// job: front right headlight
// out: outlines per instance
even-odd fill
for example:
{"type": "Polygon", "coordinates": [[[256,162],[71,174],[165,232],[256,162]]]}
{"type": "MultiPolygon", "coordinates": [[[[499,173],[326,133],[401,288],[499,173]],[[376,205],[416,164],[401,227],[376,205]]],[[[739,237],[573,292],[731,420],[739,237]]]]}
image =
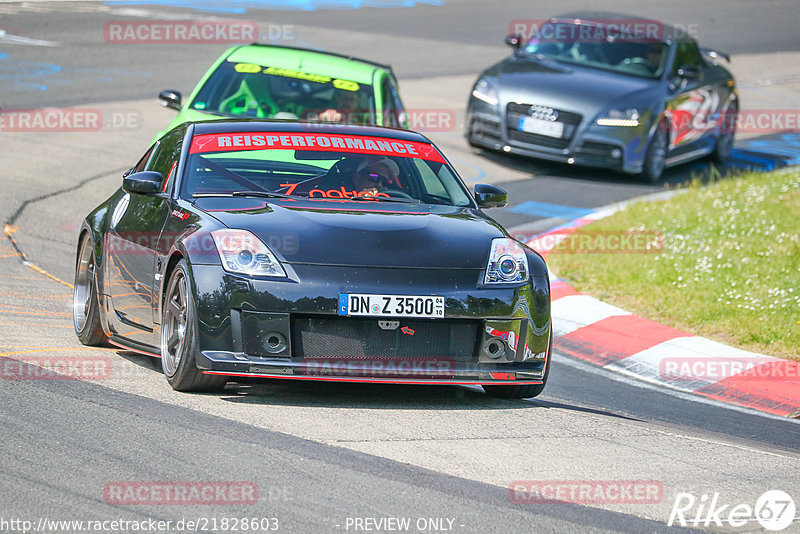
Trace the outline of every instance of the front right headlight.
{"type": "Polygon", "coordinates": [[[528,280],[529,273],[527,256],[523,247],[515,240],[508,238],[497,238],[493,239],[484,281],[485,284],[503,284],[524,282],[528,280]]]}
{"type": "Polygon", "coordinates": [[[624,109],[610,109],[596,120],[596,124],[603,126],[634,127],[640,126],[639,125],[640,114],[637,108],[628,108],[624,109]]]}
{"type": "Polygon", "coordinates": [[[496,106],[499,102],[498,94],[496,88],[485,78],[480,78],[475,85],[471,94],[476,98],[492,106],[496,106]]]}

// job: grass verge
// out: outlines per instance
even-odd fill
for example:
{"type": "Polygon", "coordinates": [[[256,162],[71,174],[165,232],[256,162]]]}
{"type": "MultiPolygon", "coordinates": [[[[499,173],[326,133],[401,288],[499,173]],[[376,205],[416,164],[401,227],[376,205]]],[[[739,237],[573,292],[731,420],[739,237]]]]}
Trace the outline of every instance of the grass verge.
{"type": "Polygon", "coordinates": [[[557,275],[581,291],[655,321],[744,349],[800,361],[800,171],[793,169],[766,173],[747,173],[703,186],[697,179],[680,194],[665,202],[642,202],[579,230],[579,234],[610,236],[626,232],[656,234],[663,240],[660,250],[641,253],[589,254],[586,247],[560,247],[548,255],[548,264],[557,275]]]}

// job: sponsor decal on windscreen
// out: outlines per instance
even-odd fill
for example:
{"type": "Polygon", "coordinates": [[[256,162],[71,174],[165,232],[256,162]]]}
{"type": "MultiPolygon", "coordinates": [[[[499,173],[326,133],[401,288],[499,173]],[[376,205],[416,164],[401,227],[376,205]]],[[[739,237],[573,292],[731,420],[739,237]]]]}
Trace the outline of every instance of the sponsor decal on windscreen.
{"type": "Polygon", "coordinates": [[[332,151],[394,157],[415,158],[444,163],[444,159],[435,147],[429,144],[411,141],[367,136],[300,133],[283,134],[269,133],[247,133],[206,134],[194,136],[189,154],[272,149],[283,150],[332,151]]]}

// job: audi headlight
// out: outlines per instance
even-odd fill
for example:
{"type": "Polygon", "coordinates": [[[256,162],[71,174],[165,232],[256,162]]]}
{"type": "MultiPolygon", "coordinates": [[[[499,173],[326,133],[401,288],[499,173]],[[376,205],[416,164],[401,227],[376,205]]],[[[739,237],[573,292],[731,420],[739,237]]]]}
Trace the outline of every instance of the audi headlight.
{"type": "Polygon", "coordinates": [[[637,108],[628,108],[624,109],[610,109],[602,116],[596,120],[596,124],[603,126],[635,127],[639,125],[640,114],[637,108]]]}
{"type": "Polygon", "coordinates": [[[499,102],[498,94],[496,89],[486,78],[480,78],[475,85],[471,94],[476,98],[492,106],[496,106],[499,102]]]}
{"type": "Polygon", "coordinates": [[[484,282],[486,284],[494,284],[515,283],[527,281],[529,275],[527,258],[524,248],[517,242],[512,239],[506,238],[497,238],[492,241],[492,244],[484,282]]]}
{"type": "Polygon", "coordinates": [[[269,248],[257,237],[249,231],[237,229],[224,229],[210,232],[214,240],[223,268],[227,271],[232,273],[259,276],[286,277],[286,273],[278,260],[269,248]]]}

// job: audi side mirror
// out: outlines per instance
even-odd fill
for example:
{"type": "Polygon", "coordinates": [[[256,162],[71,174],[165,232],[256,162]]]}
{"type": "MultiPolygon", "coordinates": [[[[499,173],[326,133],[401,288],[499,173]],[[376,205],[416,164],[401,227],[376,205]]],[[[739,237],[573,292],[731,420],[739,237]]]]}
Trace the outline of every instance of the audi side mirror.
{"type": "Polygon", "coordinates": [[[519,35],[510,34],[505,37],[504,43],[513,49],[515,53],[521,48],[522,43],[522,39],[519,35]]]}

